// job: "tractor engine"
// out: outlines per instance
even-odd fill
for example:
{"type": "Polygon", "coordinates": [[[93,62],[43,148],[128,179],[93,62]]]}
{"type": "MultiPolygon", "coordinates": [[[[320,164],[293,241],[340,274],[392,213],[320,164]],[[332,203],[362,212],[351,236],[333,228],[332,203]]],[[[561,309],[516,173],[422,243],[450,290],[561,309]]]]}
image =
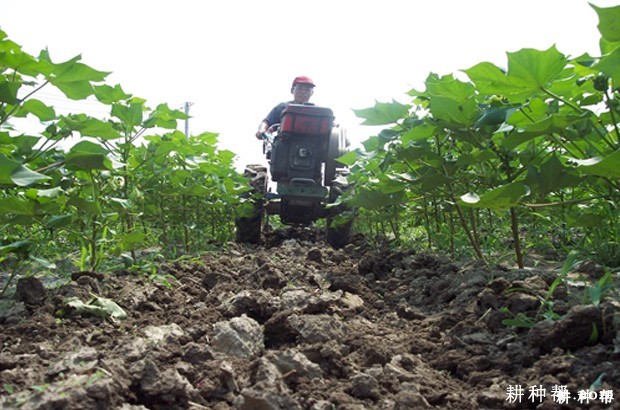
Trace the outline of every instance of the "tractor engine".
{"type": "Polygon", "coordinates": [[[328,189],[323,184],[322,167],[326,160],[330,136],[332,132],[334,116],[331,109],[309,105],[290,104],[283,112],[278,136],[274,140],[271,156],[270,171],[272,180],[277,183],[277,193],[280,197],[279,212],[281,221],[286,224],[309,224],[323,215],[322,201],[328,196],[328,189]]]}

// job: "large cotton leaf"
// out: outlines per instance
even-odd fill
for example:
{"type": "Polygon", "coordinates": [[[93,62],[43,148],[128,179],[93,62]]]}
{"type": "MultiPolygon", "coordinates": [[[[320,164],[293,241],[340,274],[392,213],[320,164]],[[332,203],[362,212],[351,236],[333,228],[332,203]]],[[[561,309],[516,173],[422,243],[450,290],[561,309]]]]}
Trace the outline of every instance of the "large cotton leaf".
{"type": "Polygon", "coordinates": [[[567,60],[565,56],[557,50],[555,46],[553,46],[547,50],[543,51],[532,49],[525,49],[512,53],[507,53],[508,57],[508,75],[513,78],[517,78],[534,90],[544,87],[561,73],[567,64],[567,60]]]}
{"type": "Polygon", "coordinates": [[[464,71],[482,94],[487,95],[499,95],[512,96],[522,94],[529,94],[529,87],[516,78],[508,77],[504,71],[490,62],[482,62],[464,71]]]}
{"type": "Polygon", "coordinates": [[[134,231],[123,235],[119,238],[119,245],[122,250],[129,250],[133,249],[138,245],[144,241],[146,237],[144,233],[138,231],[134,231]]]}
{"type": "Polygon", "coordinates": [[[67,165],[84,170],[107,169],[109,168],[105,162],[108,152],[109,151],[100,145],[90,141],[82,141],[72,147],[70,151],[67,154],[65,158],[67,165]]]}
{"type": "Polygon", "coordinates": [[[567,59],[553,46],[547,50],[542,51],[534,49],[523,49],[516,52],[508,53],[508,69],[507,73],[491,63],[487,62],[480,63],[464,71],[476,86],[481,93],[488,95],[496,94],[513,97],[514,100],[523,100],[540,92],[542,87],[547,87],[550,82],[557,78],[567,65],[567,59]]]}
{"type": "Polygon", "coordinates": [[[486,192],[481,196],[471,192],[460,197],[459,204],[465,206],[479,208],[500,209],[504,209],[516,206],[522,197],[529,195],[529,188],[521,182],[515,182],[501,186],[486,192]]]}
{"type": "Polygon", "coordinates": [[[33,171],[22,165],[19,165],[11,174],[11,179],[16,185],[21,186],[28,186],[36,183],[40,181],[50,179],[50,177],[37,172],[33,171]]]}
{"type": "MultiPolygon", "coordinates": [[[[177,120],[185,120],[191,118],[187,114],[179,110],[170,109],[167,104],[159,104],[151,113],[148,119],[146,119],[142,125],[146,128],[157,127],[168,129],[177,129],[177,120]]],[[[207,134],[215,134],[213,133],[204,133],[207,134]]]]}
{"type": "Polygon", "coordinates": [[[93,82],[103,82],[109,73],[96,70],[80,62],[81,56],[77,56],[63,63],[53,63],[47,50],[43,50],[39,57],[40,60],[45,61],[52,67],[52,71],[46,77],[49,81],[61,91],[69,98],[77,100],[84,99],[94,93],[93,82]]]}
{"type": "Polygon", "coordinates": [[[6,197],[4,198],[0,198],[0,214],[30,215],[28,216],[34,215],[37,204],[36,201],[15,197],[6,197]]]}
{"type": "Polygon", "coordinates": [[[114,87],[103,84],[105,85],[94,86],[94,92],[95,96],[101,103],[105,104],[109,104],[129,99],[131,96],[130,94],[126,94],[122,89],[120,85],[115,85],[114,87]]]}
{"type": "Polygon", "coordinates": [[[427,89],[426,94],[429,96],[440,96],[452,99],[458,101],[466,101],[474,95],[475,91],[475,87],[470,83],[454,79],[452,75],[448,75],[440,78],[435,75],[430,75],[427,79],[425,83],[427,89]]]}
{"type": "Polygon", "coordinates": [[[449,124],[466,127],[471,125],[478,116],[478,109],[475,100],[471,99],[464,101],[458,101],[447,97],[433,96],[430,101],[430,110],[434,118],[440,120],[444,121],[449,124]]]}
{"type": "Polygon", "coordinates": [[[49,177],[31,170],[20,163],[11,159],[0,153],[0,184],[24,186],[27,186],[43,180],[49,179],[49,177]]]}
{"type": "Polygon", "coordinates": [[[11,81],[4,77],[0,77],[0,103],[5,103],[13,105],[17,105],[18,101],[17,95],[18,91],[21,86],[21,82],[11,81]]]}
{"type": "Polygon", "coordinates": [[[87,116],[84,114],[76,114],[78,115],[73,115],[63,118],[61,126],[62,125],[70,129],[78,131],[81,135],[109,140],[121,138],[121,136],[111,123],[87,116]]]}
{"type": "Polygon", "coordinates": [[[354,198],[351,199],[350,206],[368,209],[375,209],[375,210],[384,208],[390,205],[398,204],[403,202],[404,195],[404,191],[388,194],[384,193],[380,190],[361,189],[354,198]]]}
{"type": "Polygon", "coordinates": [[[112,105],[112,115],[120,119],[125,127],[132,128],[140,125],[142,121],[142,117],[144,106],[142,102],[138,103],[131,103],[127,105],[123,104],[116,103],[112,105]]]}
{"type": "Polygon", "coordinates": [[[606,177],[616,179],[620,178],[620,149],[610,155],[604,158],[596,157],[585,160],[573,160],[578,163],[577,169],[580,171],[590,175],[606,177]]]}
{"type": "Polygon", "coordinates": [[[569,186],[573,186],[580,181],[576,176],[571,173],[569,168],[565,167],[555,154],[552,154],[550,158],[537,168],[533,166],[528,168],[527,176],[525,181],[538,195],[546,195],[552,192],[557,192],[562,189],[569,186]]]}
{"type": "Polygon", "coordinates": [[[596,66],[599,70],[612,79],[615,88],[620,86],[620,46],[608,55],[602,58],[596,66]]]}
{"type": "Polygon", "coordinates": [[[48,106],[39,100],[35,99],[29,99],[23,103],[21,110],[34,115],[42,121],[50,121],[56,118],[56,114],[53,107],[48,106]]]}
{"type": "Polygon", "coordinates": [[[394,100],[390,103],[386,103],[376,102],[374,107],[363,109],[353,110],[357,116],[364,119],[363,125],[382,125],[393,124],[402,119],[408,116],[409,109],[410,107],[394,100]]]}
{"type": "Polygon", "coordinates": [[[502,142],[502,146],[508,149],[513,149],[523,143],[542,135],[550,135],[556,133],[561,133],[569,127],[584,119],[584,117],[575,115],[570,115],[554,114],[540,121],[522,125],[522,128],[517,131],[512,133],[502,142]]]}
{"type": "Polygon", "coordinates": [[[598,29],[604,39],[610,42],[620,42],[620,5],[612,7],[606,8],[595,6],[597,5],[590,4],[593,9],[595,10],[598,15],[599,19],[598,29]]]}

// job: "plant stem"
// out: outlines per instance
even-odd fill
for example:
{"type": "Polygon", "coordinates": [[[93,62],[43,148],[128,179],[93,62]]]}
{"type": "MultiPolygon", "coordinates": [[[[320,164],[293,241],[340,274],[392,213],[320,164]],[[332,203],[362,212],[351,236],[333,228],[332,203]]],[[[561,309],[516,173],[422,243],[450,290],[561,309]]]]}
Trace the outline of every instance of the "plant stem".
{"type": "Polygon", "coordinates": [[[456,209],[462,226],[469,240],[475,251],[478,258],[486,265],[487,263],[483,254],[479,246],[471,232],[468,227],[465,216],[463,212],[461,207],[456,203],[456,200],[453,195],[452,199],[456,209]]]}
{"type": "Polygon", "coordinates": [[[515,207],[510,207],[511,222],[511,226],[513,237],[514,246],[514,250],[517,262],[519,269],[523,269],[524,267],[523,257],[521,249],[519,232],[518,217],[517,212],[515,207]]]}
{"type": "Polygon", "coordinates": [[[5,114],[1,119],[0,117],[0,125],[1,125],[12,115],[19,109],[21,104],[31,96],[37,92],[49,83],[49,81],[46,81],[25,96],[21,99],[18,100],[17,105],[16,103],[9,112],[5,114]]]}
{"type": "Polygon", "coordinates": [[[604,94],[607,100],[607,105],[608,105],[611,118],[612,122],[615,132],[618,143],[620,143],[620,132],[618,128],[617,122],[615,118],[614,110],[612,106],[610,97],[607,90],[606,89],[604,94]]]}
{"type": "Polygon", "coordinates": [[[566,100],[547,89],[543,87],[540,87],[541,90],[548,95],[557,100],[564,103],[564,104],[568,106],[580,114],[581,114],[585,111],[582,108],[569,101],[566,100]]]}

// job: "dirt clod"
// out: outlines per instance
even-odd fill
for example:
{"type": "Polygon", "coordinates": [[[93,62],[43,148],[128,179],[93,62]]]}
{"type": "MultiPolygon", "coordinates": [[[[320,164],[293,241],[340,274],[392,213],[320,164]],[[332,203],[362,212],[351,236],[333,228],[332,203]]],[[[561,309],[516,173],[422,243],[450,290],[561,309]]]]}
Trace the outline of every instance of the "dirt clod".
{"type": "Polygon", "coordinates": [[[28,305],[42,305],[45,301],[47,295],[47,291],[42,283],[38,278],[31,276],[22,278],[17,281],[16,290],[16,299],[23,302],[28,305]]]}

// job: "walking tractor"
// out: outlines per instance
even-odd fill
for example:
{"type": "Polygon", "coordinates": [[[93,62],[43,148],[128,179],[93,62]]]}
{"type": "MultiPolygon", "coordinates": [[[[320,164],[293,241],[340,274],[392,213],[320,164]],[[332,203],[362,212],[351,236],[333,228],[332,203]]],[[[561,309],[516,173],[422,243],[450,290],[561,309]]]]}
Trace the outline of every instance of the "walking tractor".
{"type": "Polygon", "coordinates": [[[264,145],[272,181],[277,183],[276,193],[268,192],[267,167],[260,165],[247,165],[244,174],[249,178],[251,190],[246,193],[246,203],[240,216],[236,220],[237,242],[259,243],[266,215],[279,215],[281,222],[288,225],[307,226],[322,218],[326,218],[327,231],[326,236],[327,242],[337,248],[343,247],[350,240],[352,220],[351,214],[345,205],[331,206],[347,188],[346,176],[348,171],[336,159],[346,153],[349,146],[344,129],[334,125],[334,117],[331,109],[312,105],[290,103],[283,112],[279,124],[272,125],[263,135],[264,145]]]}

